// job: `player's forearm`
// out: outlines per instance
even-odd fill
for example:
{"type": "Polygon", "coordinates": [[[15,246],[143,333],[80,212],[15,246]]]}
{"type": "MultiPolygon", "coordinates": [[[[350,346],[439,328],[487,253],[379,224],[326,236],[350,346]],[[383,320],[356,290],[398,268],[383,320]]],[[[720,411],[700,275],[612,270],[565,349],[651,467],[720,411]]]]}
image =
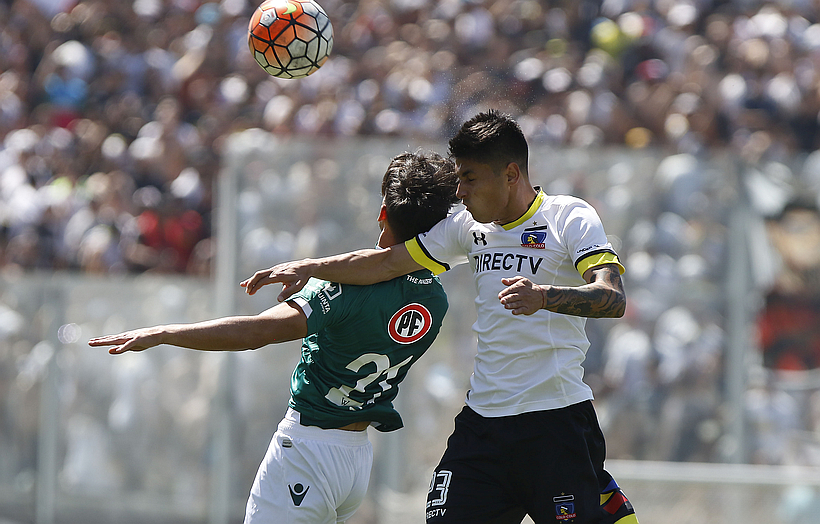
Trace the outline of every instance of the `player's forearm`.
{"type": "Polygon", "coordinates": [[[262,329],[262,323],[257,316],[237,316],[189,324],[172,324],[158,327],[157,341],[161,344],[165,344],[203,351],[237,351],[255,349],[277,341],[273,334],[262,329]]]}
{"type": "Polygon", "coordinates": [[[90,339],[88,344],[93,347],[109,347],[109,353],[118,354],[131,351],[138,352],[163,344],[205,351],[231,351],[255,349],[268,344],[301,338],[307,335],[307,323],[305,315],[300,308],[292,303],[283,303],[255,316],[235,316],[188,324],[171,324],[137,329],[117,334],[107,335],[90,339]]]}
{"type": "Polygon", "coordinates": [[[618,318],[624,316],[626,305],[626,298],[623,290],[595,283],[576,287],[542,286],[543,308],[553,312],[576,316],[595,318],[618,318]]]}
{"type": "Polygon", "coordinates": [[[257,271],[254,275],[240,284],[252,296],[262,287],[276,282],[284,285],[277,299],[281,303],[304,287],[311,277],[343,284],[368,285],[392,279],[412,272],[422,267],[416,263],[403,244],[398,244],[382,250],[366,249],[318,259],[306,259],[282,263],[271,268],[257,271]]]}
{"type": "Polygon", "coordinates": [[[310,272],[312,276],[321,279],[345,284],[368,285],[388,280],[407,273],[394,268],[390,264],[390,250],[365,249],[323,258],[310,260],[311,267],[310,272]]]}

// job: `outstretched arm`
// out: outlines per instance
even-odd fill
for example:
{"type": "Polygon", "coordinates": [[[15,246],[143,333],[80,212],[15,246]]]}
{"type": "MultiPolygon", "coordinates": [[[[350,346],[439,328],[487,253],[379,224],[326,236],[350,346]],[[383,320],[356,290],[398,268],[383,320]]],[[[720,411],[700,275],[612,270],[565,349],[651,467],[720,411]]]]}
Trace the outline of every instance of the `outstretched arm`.
{"type": "Polygon", "coordinates": [[[117,354],[129,351],[141,351],[161,344],[165,344],[205,351],[233,351],[255,349],[268,344],[302,338],[307,335],[307,319],[299,307],[291,303],[283,303],[254,316],[235,316],[189,324],[178,324],[164,325],[133,330],[118,334],[94,338],[89,341],[89,346],[112,346],[108,353],[117,354]]]}
{"type": "Polygon", "coordinates": [[[546,309],[553,312],[576,316],[595,318],[621,318],[625,312],[626,300],[618,266],[612,263],[589,268],[583,275],[587,284],[576,287],[555,286],[534,284],[530,280],[520,276],[502,279],[502,283],[507,286],[499,295],[500,302],[515,315],[525,314],[529,315],[540,309],[546,309]]]}
{"type": "Polygon", "coordinates": [[[318,259],[307,259],[279,264],[268,269],[258,271],[251,277],[240,284],[250,296],[266,285],[276,283],[284,284],[278,299],[280,303],[304,287],[310,277],[346,284],[367,285],[384,281],[413,272],[422,268],[411,256],[403,244],[397,244],[385,249],[366,249],[318,259]]]}

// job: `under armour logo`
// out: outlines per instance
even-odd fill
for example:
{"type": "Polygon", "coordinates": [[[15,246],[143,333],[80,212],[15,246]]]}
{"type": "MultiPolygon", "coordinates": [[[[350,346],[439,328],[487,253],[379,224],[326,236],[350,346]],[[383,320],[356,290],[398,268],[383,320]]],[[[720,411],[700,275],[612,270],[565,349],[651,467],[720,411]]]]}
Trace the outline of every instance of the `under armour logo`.
{"type": "Polygon", "coordinates": [[[472,232],[474,239],[474,244],[478,245],[480,241],[484,247],[485,245],[486,247],[487,243],[484,233],[478,233],[474,231],[472,232]]]}
{"type": "Polygon", "coordinates": [[[300,483],[296,483],[292,488],[289,484],[288,486],[292,500],[295,506],[300,506],[302,502],[305,497],[308,490],[309,490],[309,486],[304,486],[300,483]]]}

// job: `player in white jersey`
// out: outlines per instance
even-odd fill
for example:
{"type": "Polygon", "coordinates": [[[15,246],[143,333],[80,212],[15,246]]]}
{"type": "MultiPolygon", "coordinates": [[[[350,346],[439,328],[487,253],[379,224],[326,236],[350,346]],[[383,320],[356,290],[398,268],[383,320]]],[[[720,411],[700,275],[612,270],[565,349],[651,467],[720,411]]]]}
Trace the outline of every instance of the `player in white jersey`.
{"type": "MultiPolygon", "coordinates": [[[[369,426],[385,432],[402,428],[402,420],[392,403],[409,368],[430,346],[437,335],[448,306],[440,281],[425,268],[409,275],[368,286],[342,285],[314,279],[290,300],[255,316],[227,317],[206,322],[145,328],[90,340],[91,346],[110,346],[111,354],[144,350],[162,343],[200,350],[244,350],[302,337],[302,357],[292,376],[290,406],[273,437],[250,492],[244,524],[341,524],[357,510],[365,495],[372,467],[372,448],[365,429],[369,426]]],[[[379,245],[383,249],[411,238],[445,217],[455,200],[456,179],[452,162],[436,154],[404,153],[393,159],[383,179],[379,245]]]]}
{"type": "Polygon", "coordinates": [[[363,250],[328,258],[285,263],[257,273],[242,284],[250,294],[266,283],[284,283],[280,301],[299,288],[310,275],[342,282],[363,284],[386,279],[423,267],[438,274],[457,264],[469,263],[475,277],[478,349],[465,408],[459,414],[447,448],[433,476],[427,502],[427,523],[494,524],[520,523],[527,513],[536,522],[637,524],[634,510],[617,484],[604,469],[605,443],[591,402],[592,390],[584,383],[582,363],[589,345],[584,329],[585,317],[622,317],[626,302],[620,276],[624,269],[606,236],[597,212],[587,203],[575,197],[548,195],[530,184],[527,168],[529,148],[519,127],[510,117],[491,110],[467,121],[449,143],[459,178],[457,194],[467,209],[449,216],[425,234],[384,251],[363,250]]]}
{"type": "Polygon", "coordinates": [[[606,263],[618,265],[617,259],[594,210],[582,200],[567,196],[549,196],[539,189],[534,200],[523,216],[508,224],[478,223],[467,210],[449,219],[442,221],[429,232],[405,243],[414,259],[437,273],[448,267],[467,262],[471,263],[477,288],[477,320],[473,326],[478,338],[478,355],[466,404],[482,416],[491,417],[514,415],[525,412],[560,408],[593,398],[591,390],[583,381],[582,361],[589,345],[584,330],[585,318],[541,309],[530,315],[512,315],[497,298],[506,287],[501,279],[518,275],[534,282],[544,282],[554,286],[579,286],[585,284],[581,274],[591,267],[606,263]]]}

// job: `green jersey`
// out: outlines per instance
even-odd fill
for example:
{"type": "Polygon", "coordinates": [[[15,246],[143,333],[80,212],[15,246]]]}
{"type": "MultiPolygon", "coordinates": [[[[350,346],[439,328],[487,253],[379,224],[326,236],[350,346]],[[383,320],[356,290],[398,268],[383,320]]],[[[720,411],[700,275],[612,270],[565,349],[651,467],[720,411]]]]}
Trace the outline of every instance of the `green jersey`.
{"type": "Polygon", "coordinates": [[[292,374],[290,407],[299,412],[303,424],[329,429],[367,420],[380,431],[393,431],[404,426],[400,416],[393,406],[393,401],[398,393],[398,385],[404,378],[409,368],[429,347],[437,335],[448,306],[446,295],[439,280],[426,269],[414,273],[369,286],[344,285],[313,279],[292,299],[307,316],[308,336],[303,339],[301,360],[292,374]]]}

